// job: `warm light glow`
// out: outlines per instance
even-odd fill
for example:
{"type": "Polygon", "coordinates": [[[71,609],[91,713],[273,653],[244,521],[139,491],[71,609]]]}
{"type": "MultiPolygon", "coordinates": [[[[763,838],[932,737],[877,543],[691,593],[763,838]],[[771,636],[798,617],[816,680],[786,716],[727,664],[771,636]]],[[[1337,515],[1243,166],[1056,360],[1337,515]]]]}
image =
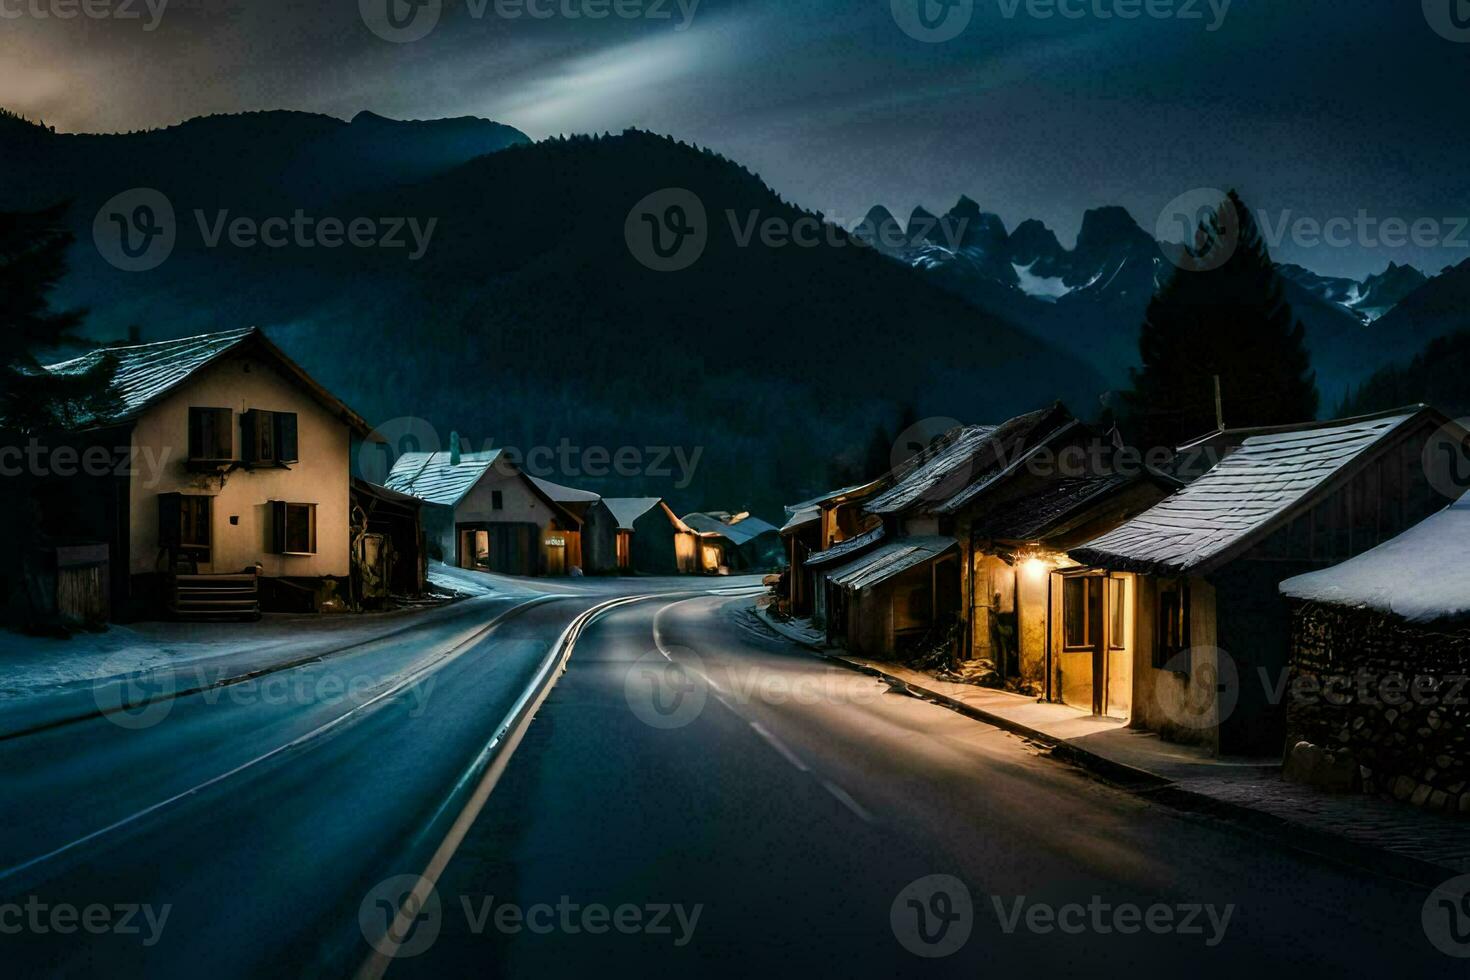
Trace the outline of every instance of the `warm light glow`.
{"type": "Polygon", "coordinates": [[[1047,574],[1051,568],[1051,563],[1042,558],[1032,557],[1025,560],[1022,564],[1023,573],[1029,577],[1038,578],[1047,574]]]}

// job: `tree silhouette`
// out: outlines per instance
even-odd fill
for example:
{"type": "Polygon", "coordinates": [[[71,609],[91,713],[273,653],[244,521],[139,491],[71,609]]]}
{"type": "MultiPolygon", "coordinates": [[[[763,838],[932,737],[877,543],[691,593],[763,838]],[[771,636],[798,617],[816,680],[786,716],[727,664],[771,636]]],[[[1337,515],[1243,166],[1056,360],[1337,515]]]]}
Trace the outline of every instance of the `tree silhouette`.
{"type": "Polygon", "coordinates": [[[1144,446],[1175,446],[1216,429],[1215,377],[1219,379],[1223,419],[1228,428],[1308,422],[1315,418],[1319,399],[1302,326],[1283,297],[1284,285],[1271,259],[1256,223],[1237,193],[1233,192],[1200,222],[1194,245],[1180,250],[1176,269],[1149,304],[1139,341],[1142,368],[1132,371],[1133,389],[1122,394],[1122,415],[1130,435],[1144,446]]]}

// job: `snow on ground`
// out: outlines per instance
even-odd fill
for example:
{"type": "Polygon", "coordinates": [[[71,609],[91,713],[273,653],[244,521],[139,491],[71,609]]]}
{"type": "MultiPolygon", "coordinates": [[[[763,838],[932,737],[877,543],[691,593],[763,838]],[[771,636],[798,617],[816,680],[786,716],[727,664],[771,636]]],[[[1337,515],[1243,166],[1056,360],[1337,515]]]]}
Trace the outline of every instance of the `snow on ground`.
{"type": "Polygon", "coordinates": [[[1423,622],[1470,613],[1470,517],[1470,494],[1456,503],[1400,535],[1356,557],[1331,568],[1291,578],[1281,584],[1281,593],[1293,598],[1355,606],[1363,606],[1399,615],[1410,621],[1423,622]]]}

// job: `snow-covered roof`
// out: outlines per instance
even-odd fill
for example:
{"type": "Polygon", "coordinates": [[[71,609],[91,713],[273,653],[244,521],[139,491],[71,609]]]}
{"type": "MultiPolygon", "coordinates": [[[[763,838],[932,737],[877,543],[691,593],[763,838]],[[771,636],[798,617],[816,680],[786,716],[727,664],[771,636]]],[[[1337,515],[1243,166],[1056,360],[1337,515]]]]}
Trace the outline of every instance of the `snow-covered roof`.
{"type": "Polygon", "coordinates": [[[643,497],[641,498],[603,498],[603,503],[613,515],[621,530],[633,530],[635,522],[649,511],[658,506],[663,500],[659,497],[643,497]]]}
{"type": "Polygon", "coordinates": [[[826,550],[814,553],[807,557],[803,564],[808,567],[816,567],[837,563],[880,541],[886,535],[882,524],[868,531],[833,545],[826,550]]]}
{"type": "Polygon", "coordinates": [[[821,517],[820,507],[813,506],[793,511],[786,522],[780,529],[782,534],[801,528],[820,521],[821,517]]]}
{"type": "Polygon", "coordinates": [[[863,509],[874,514],[894,514],[926,501],[936,503],[948,498],[968,484],[975,474],[972,463],[996,427],[985,425],[961,426],[947,434],[941,442],[892,486],[865,504],[863,509]]]}
{"type": "Polygon", "coordinates": [[[1314,502],[1329,480],[1427,409],[1403,413],[1385,414],[1246,436],[1237,449],[1192,483],[1120,527],[1069,553],[1083,563],[1171,574],[1206,571],[1229,560],[1278,527],[1283,520],[1314,502]]]}
{"type": "Polygon", "coordinates": [[[940,536],[902,538],[885,544],[830,573],[828,580],[842,587],[857,590],[869,589],[903,572],[935,559],[959,547],[956,539],[940,536]]]}
{"type": "Polygon", "coordinates": [[[395,463],[384,484],[390,489],[409,494],[432,503],[453,506],[465,497],[501,456],[500,449],[476,453],[463,453],[458,464],[451,463],[451,454],[446,451],[429,453],[411,452],[402,454],[395,463]]]}
{"type": "Polygon", "coordinates": [[[559,503],[568,504],[593,503],[600,499],[600,495],[594,492],[562,485],[530,475],[529,479],[547,496],[559,503]]]}
{"type": "Polygon", "coordinates": [[[1470,614],[1470,495],[1428,519],[1372,549],[1331,568],[1291,578],[1282,583],[1279,590],[1288,597],[1351,606],[1364,606],[1420,623],[1470,614]]]}
{"type": "Polygon", "coordinates": [[[251,327],[132,346],[102,348],[69,360],[47,366],[43,369],[56,375],[71,376],[85,374],[98,367],[104,359],[110,359],[115,366],[111,387],[120,404],[118,408],[104,416],[81,420],[86,427],[114,424],[134,419],[198,371],[220,358],[249,344],[271,356],[287,374],[296,378],[326,407],[360,434],[366,434],[369,428],[364,420],[321,386],[273,344],[257,328],[251,327]]]}

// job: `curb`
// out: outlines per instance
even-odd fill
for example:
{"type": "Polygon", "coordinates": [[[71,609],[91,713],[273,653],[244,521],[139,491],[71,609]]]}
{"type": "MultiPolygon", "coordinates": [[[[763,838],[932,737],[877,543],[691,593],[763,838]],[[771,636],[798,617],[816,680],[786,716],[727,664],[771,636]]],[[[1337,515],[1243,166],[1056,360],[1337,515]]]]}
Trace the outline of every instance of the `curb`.
{"type": "MultiPolygon", "coordinates": [[[[370,644],[397,637],[418,627],[419,622],[409,622],[385,633],[265,666],[204,684],[176,690],[142,701],[130,703],[129,708],[144,707],[151,704],[236,685],[338,655],[370,644]]],[[[35,722],[20,728],[0,732],[0,742],[44,732],[116,713],[122,709],[109,710],[98,707],[94,709],[35,722]]],[[[535,605],[566,597],[550,595],[536,597],[512,606],[495,616],[487,626],[493,626],[508,617],[535,605]]],[[[94,702],[99,687],[124,681],[130,675],[117,675],[112,677],[101,677],[87,683],[86,689],[92,691],[94,702]]],[[[208,661],[198,661],[190,665],[197,666],[208,661]]],[[[460,605],[458,600],[445,607],[460,605]]],[[[187,665],[181,664],[175,670],[181,670],[187,665]]]]}
{"type": "Polygon", "coordinates": [[[787,639],[828,662],[881,679],[917,697],[1047,747],[1055,757],[1089,771],[1114,786],[1176,810],[1232,821],[1247,831],[1274,840],[1326,860],[1359,868],[1380,875],[1430,887],[1440,886],[1447,877],[1465,874],[1464,869],[1443,865],[1370,844],[1361,843],[1257,809],[1181,787],[1176,782],[1152,772],[1112,760],[1010,719],[965,703],[947,695],[917,685],[881,669],[834,653],[831,648],[808,641],[758,608],[756,616],[787,639]]]}

